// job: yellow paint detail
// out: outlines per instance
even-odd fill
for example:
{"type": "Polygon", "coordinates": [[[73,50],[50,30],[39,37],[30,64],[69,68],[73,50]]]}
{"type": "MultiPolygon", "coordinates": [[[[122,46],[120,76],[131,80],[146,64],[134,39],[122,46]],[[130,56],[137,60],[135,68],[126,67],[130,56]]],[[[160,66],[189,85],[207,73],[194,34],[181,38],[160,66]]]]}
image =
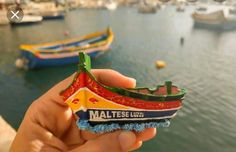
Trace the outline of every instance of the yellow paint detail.
{"type": "Polygon", "coordinates": [[[81,50],[88,49],[94,47],[97,47],[97,45],[110,45],[112,42],[114,38],[114,35],[111,28],[107,28],[107,29],[103,31],[90,34],[77,38],[73,38],[65,40],[58,41],[46,43],[39,44],[33,45],[23,44],[25,45],[20,45],[20,48],[23,50],[34,53],[47,52],[48,54],[48,52],[52,53],[59,52],[61,51],[49,50],[51,49],[45,50],[41,50],[38,48],[44,47],[48,47],[60,44],[64,44],[76,42],[86,39],[89,39],[98,37],[103,35],[106,34],[108,35],[108,38],[103,41],[95,43],[95,44],[90,45],[89,44],[89,48],[87,48],[88,46],[80,46],[68,48],[71,52],[81,50]]]}
{"type": "Polygon", "coordinates": [[[99,109],[125,109],[131,109],[131,107],[124,106],[119,104],[117,104],[111,101],[109,101],[90,91],[90,90],[86,88],[87,89],[81,89],[78,91],[67,100],[66,102],[73,111],[76,111],[82,109],[82,107],[86,109],[98,108],[99,109]],[[76,102],[77,101],[79,102],[76,102]],[[93,101],[95,102],[92,102],[93,101]]]}
{"type": "Polygon", "coordinates": [[[75,111],[80,109],[82,106],[85,107],[86,107],[85,96],[85,90],[79,90],[81,91],[77,92],[71,97],[66,100],[66,102],[71,109],[75,111]],[[76,101],[77,99],[77,103],[76,101]]]}

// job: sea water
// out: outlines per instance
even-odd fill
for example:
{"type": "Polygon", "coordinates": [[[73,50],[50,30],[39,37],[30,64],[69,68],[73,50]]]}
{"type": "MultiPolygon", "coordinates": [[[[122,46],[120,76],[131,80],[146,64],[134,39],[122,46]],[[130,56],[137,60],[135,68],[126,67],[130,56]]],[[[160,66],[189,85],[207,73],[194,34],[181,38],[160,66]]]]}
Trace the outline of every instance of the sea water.
{"type": "Polygon", "coordinates": [[[153,86],[162,83],[166,80],[172,80],[173,84],[187,89],[187,94],[182,107],[177,116],[172,120],[169,128],[162,128],[158,129],[158,134],[154,139],[144,143],[143,147],[137,151],[160,152],[200,152],[208,152],[212,151],[217,152],[233,152],[236,148],[236,101],[236,45],[235,40],[236,34],[236,30],[226,31],[218,29],[205,29],[195,28],[191,17],[192,7],[187,8],[184,13],[177,13],[174,7],[170,6],[153,14],[139,14],[136,8],[120,8],[115,11],[82,9],[72,11],[62,20],[46,21],[36,25],[24,26],[17,27],[5,26],[0,26],[0,113],[14,128],[18,128],[27,108],[34,100],[45,92],[55,84],[70,75],[77,69],[76,65],[65,66],[40,69],[29,71],[18,70],[14,65],[15,60],[19,56],[18,45],[25,43],[38,43],[58,40],[90,33],[102,30],[109,26],[112,28],[115,34],[115,38],[110,51],[99,58],[92,61],[93,68],[110,68],[118,71],[128,76],[136,78],[139,86],[153,86]],[[166,68],[159,70],[155,68],[155,60],[164,60],[167,64],[166,68]],[[65,31],[70,33],[69,36],[64,35],[65,31]]]}

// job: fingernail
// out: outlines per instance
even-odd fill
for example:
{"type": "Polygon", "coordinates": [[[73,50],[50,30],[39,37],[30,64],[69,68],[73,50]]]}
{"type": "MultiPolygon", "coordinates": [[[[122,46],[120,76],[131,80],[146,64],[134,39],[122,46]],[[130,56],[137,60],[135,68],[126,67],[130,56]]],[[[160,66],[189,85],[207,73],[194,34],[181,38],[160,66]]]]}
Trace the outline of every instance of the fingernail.
{"type": "Polygon", "coordinates": [[[119,134],[118,138],[120,145],[123,151],[127,151],[134,145],[136,141],[136,137],[134,133],[129,131],[123,131],[119,134]]]}
{"type": "Polygon", "coordinates": [[[134,84],[134,88],[136,85],[136,79],[130,77],[126,77],[130,80],[129,81],[133,82],[131,83],[134,84]]]}

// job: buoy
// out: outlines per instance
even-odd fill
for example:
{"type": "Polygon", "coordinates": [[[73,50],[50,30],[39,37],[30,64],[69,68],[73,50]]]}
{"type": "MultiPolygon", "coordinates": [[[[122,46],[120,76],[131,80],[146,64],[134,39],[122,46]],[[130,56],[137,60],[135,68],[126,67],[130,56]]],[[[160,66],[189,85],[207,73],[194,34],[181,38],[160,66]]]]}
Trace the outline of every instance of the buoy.
{"type": "Polygon", "coordinates": [[[69,35],[69,31],[64,31],[64,35],[67,36],[69,35]]]}
{"type": "Polygon", "coordinates": [[[167,65],[166,64],[165,62],[161,60],[157,60],[156,63],[156,67],[159,69],[163,68],[167,65]]]}
{"type": "Polygon", "coordinates": [[[17,60],[16,58],[15,65],[16,67],[22,69],[24,66],[24,60],[23,60],[19,58],[17,60]]]}
{"type": "Polygon", "coordinates": [[[15,65],[16,67],[20,69],[23,69],[28,70],[28,66],[27,65],[29,61],[25,58],[18,58],[17,60],[16,58],[15,65]]]}

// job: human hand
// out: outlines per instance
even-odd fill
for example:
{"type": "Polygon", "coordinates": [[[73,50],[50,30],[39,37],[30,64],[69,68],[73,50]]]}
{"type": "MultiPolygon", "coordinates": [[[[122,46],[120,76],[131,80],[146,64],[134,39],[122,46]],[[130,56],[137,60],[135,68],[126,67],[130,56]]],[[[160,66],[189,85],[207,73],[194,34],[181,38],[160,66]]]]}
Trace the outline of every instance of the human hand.
{"type": "MultiPolygon", "coordinates": [[[[156,132],[156,128],[149,128],[140,133],[120,130],[109,133],[97,134],[80,130],[76,125],[76,121],[71,110],[64,102],[59,94],[61,90],[65,89],[72,81],[74,77],[74,74],[56,85],[46,93],[35,101],[32,104],[27,111],[9,151],[15,152],[30,151],[36,152],[43,151],[58,152],[56,151],[85,152],[98,152],[115,151],[113,152],[131,151],[140,148],[143,141],[149,140],[155,136],[156,132]]],[[[91,70],[97,80],[106,85],[111,86],[127,88],[135,87],[136,83],[134,79],[126,77],[115,71],[111,70],[98,70],[91,70]]]]}

